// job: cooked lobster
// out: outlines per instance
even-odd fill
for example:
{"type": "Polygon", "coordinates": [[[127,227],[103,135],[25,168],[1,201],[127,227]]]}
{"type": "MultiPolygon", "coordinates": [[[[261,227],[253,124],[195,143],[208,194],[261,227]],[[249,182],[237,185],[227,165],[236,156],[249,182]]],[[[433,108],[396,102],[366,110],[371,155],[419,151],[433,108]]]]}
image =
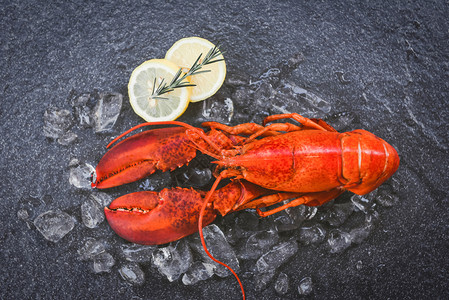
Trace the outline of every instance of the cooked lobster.
{"type": "Polygon", "coordinates": [[[215,122],[206,122],[201,125],[211,130],[206,131],[177,121],[168,122],[146,123],[136,126],[115,139],[108,147],[120,138],[139,127],[151,125],[179,125],[175,127],[148,130],[134,135],[118,143],[103,156],[96,169],[96,177],[91,186],[102,189],[113,187],[141,179],[158,170],[169,171],[189,163],[199,151],[216,159],[215,182],[209,192],[180,188],[164,189],[160,192],[144,191],[132,193],[118,198],[105,209],[106,218],[114,231],[128,241],[143,244],[164,244],[199,231],[206,253],[206,249],[201,228],[213,222],[217,214],[225,215],[243,209],[254,208],[262,218],[287,208],[300,205],[317,206],[335,198],[347,190],[360,195],[371,192],[394,174],[399,165],[399,158],[395,149],[385,141],[364,130],[339,133],[322,119],[309,119],[297,114],[283,114],[266,117],[262,125],[247,123],[231,127],[215,122]],[[287,117],[301,123],[297,125],[289,123],[270,123],[287,117]],[[264,211],[259,210],[289,199],[294,199],[278,207],[264,211]],[[223,178],[230,178],[231,182],[218,190],[217,185],[223,178]]]}

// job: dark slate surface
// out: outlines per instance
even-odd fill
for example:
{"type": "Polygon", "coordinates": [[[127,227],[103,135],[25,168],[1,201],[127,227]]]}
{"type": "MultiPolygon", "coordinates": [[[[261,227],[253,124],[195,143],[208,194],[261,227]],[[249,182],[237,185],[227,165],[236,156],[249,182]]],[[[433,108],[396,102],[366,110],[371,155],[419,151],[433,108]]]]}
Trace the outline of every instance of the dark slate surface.
{"type": "MultiPolygon", "coordinates": [[[[1,214],[0,241],[1,253],[0,298],[75,299],[99,298],[150,299],[189,299],[240,298],[234,278],[212,279],[187,288],[179,281],[172,283],[146,268],[147,282],[141,287],[131,287],[119,277],[116,265],[110,273],[98,275],[91,271],[89,262],[80,261],[76,252],[86,236],[119,240],[104,222],[96,231],[85,228],[81,221],[79,208],[89,192],[75,189],[68,182],[68,163],[73,156],[94,165],[104,152],[104,145],[114,136],[141,121],[132,111],[125,95],[122,112],[112,132],[98,135],[90,129],[73,128],[79,141],[66,147],[43,137],[43,113],[49,106],[72,109],[68,99],[74,94],[96,91],[116,91],[126,95],[126,87],[131,71],[144,60],[164,56],[166,50],[179,38],[194,35],[221,42],[226,53],[228,77],[255,78],[269,67],[285,61],[295,53],[302,52],[306,60],[290,75],[290,80],[331,103],[332,111],[323,117],[342,112],[354,113],[359,121],[356,126],[369,130],[396,145],[401,157],[401,167],[394,176],[400,201],[391,208],[382,208],[376,229],[361,245],[351,247],[343,253],[332,255],[325,251],[304,250],[279,269],[290,277],[290,289],[285,298],[298,298],[296,287],[304,276],[312,276],[314,289],[310,298],[447,298],[449,281],[447,168],[448,162],[448,21],[449,8],[446,1],[351,1],[342,4],[331,1],[210,1],[194,4],[183,1],[124,1],[120,4],[98,1],[3,1],[0,7],[0,91],[1,161],[0,196],[1,214]],[[16,217],[22,201],[31,197],[38,200],[30,219],[47,210],[58,208],[74,216],[77,221],[75,228],[58,243],[49,242],[32,226],[16,217]],[[360,271],[355,267],[358,260],[364,264],[360,271]],[[340,73],[348,82],[339,80],[340,73]]],[[[195,104],[179,119],[197,125],[202,104],[195,104]]],[[[247,287],[249,299],[272,299],[277,297],[272,284],[260,294],[247,287]]],[[[252,105],[240,98],[233,100],[237,108],[252,105]]],[[[115,196],[130,190],[135,186],[111,191],[115,196]]],[[[248,121],[252,117],[243,115],[232,122],[248,121]]]]}

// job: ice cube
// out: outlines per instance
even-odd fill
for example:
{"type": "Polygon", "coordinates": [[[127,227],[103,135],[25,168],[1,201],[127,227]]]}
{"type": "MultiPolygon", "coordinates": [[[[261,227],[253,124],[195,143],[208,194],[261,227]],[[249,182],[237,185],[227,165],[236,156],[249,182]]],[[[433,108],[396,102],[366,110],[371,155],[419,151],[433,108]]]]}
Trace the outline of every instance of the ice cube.
{"type": "Polygon", "coordinates": [[[81,217],[83,222],[86,227],[90,228],[94,228],[98,226],[103,221],[105,217],[104,215],[103,208],[97,201],[90,197],[82,204],[81,205],[81,217]]]}
{"type": "Polygon", "coordinates": [[[90,189],[91,187],[91,177],[94,172],[95,172],[95,168],[91,165],[86,163],[79,165],[75,167],[70,168],[69,182],[74,186],[81,189],[90,189]]]}
{"type": "Polygon", "coordinates": [[[276,90],[276,93],[271,102],[275,114],[276,113],[290,113],[294,112],[304,115],[319,117],[327,114],[331,111],[331,107],[330,103],[307,90],[298,86],[291,82],[282,81],[280,85],[276,90]]]}
{"type": "Polygon", "coordinates": [[[171,243],[169,246],[161,248],[156,249],[152,254],[153,263],[158,269],[161,274],[166,276],[169,281],[171,282],[178,279],[181,275],[187,271],[191,265],[193,260],[192,254],[186,241],[184,239],[179,241],[171,243]]]}
{"type": "Polygon", "coordinates": [[[188,165],[178,169],[172,173],[175,183],[176,181],[176,186],[185,187],[189,187],[200,188],[204,187],[209,184],[212,178],[212,171],[209,169],[210,165],[208,160],[204,163],[208,166],[206,167],[200,163],[196,163],[200,160],[196,160],[188,165]]]}
{"type": "Polygon", "coordinates": [[[90,194],[90,198],[97,202],[102,208],[109,205],[114,199],[111,195],[108,194],[103,192],[96,191],[90,194]]]}
{"type": "Polygon", "coordinates": [[[303,103],[307,103],[310,107],[310,108],[326,114],[330,112],[332,107],[331,108],[331,104],[327,101],[319,97],[311,92],[304,89],[304,88],[300,87],[295,84],[291,83],[286,83],[285,86],[291,88],[292,92],[293,92],[297,99],[299,99],[303,100],[303,103]]]}
{"type": "Polygon", "coordinates": [[[396,205],[399,201],[399,197],[395,194],[394,193],[393,188],[389,185],[385,184],[378,188],[378,193],[376,197],[375,196],[375,201],[379,204],[385,207],[390,207],[396,205]]]}
{"type": "Polygon", "coordinates": [[[66,213],[59,210],[50,210],[41,214],[34,219],[34,224],[40,233],[48,240],[53,242],[57,242],[61,239],[74,228],[75,222],[74,218],[66,213]]]}
{"type": "Polygon", "coordinates": [[[313,289],[311,277],[304,277],[300,282],[298,286],[298,293],[301,295],[307,295],[311,294],[313,289]]]}
{"type": "Polygon", "coordinates": [[[90,93],[85,93],[73,98],[71,103],[75,114],[75,118],[77,119],[78,123],[81,127],[92,127],[93,125],[92,110],[94,98],[90,93]]]}
{"type": "Polygon", "coordinates": [[[298,251],[298,245],[296,241],[292,240],[285,242],[281,243],[275,246],[269,251],[261,256],[256,263],[256,268],[259,273],[267,272],[267,270],[275,270],[284,263],[292,256],[298,251]]]}
{"type": "Polygon", "coordinates": [[[317,210],[317,207],[308,206],[304,205],[299,205],[301,206],[291,207],[284,210],[288,214],[295,224],[299,226],[303,221],[312,219],[316,214],[317,210]]]}
{"type": "MultiPolygon", "coordinates": [[[[203,228],[203,233],[206,244],[208,250],[215,258],[231,267],[237,274],[240,270],[239,262],[233,249],[228,242],[219,227],[213,224],[203,228]]],[[[199,234],[196,234],[190,238],[190,245],[197,253],[201,255],[203,262],[208,263],[214,265],[214,273],[221,277],[225,277],[231,275],[227,268],[221,265],[216,263],[209,258],[205,252],[200,241],[199,234]]]]}
{"type": "Polygon", "coordinates": [[[371,201],[363,196],[355,194],[351,197],[351,202],[353,203],[356,210],[361,212],[366,213],[371,209],[373,204],[372,201],[371,201]]]}
{"type": "Polygon", "coordinates": [[[112,129],[120,113],[122,105],[123,96],[120,93],[104,92],[99,94],[99,98],[93,112],[93,118],[95,125],[95,131],[96,133],[108,131],[112,129]]]}
{"type": "Polygon", "coordinates": [[[348,203],[335,204],[330,208],[326,211],[322,217],[322,221],[326,222],[330,225],[336,227],[342,225],[353,212],[354,210],[354,204],[351,202],[346,202],[348,203]]]}
{"type": "Polygon", "coordinates": [[[368,214],[365,215],[365,224],[368,225],[374,225],[378,219],[379,215],[379,213],[378,212],[373,210],[373,211],[368,214]]]}
{"type": "Polygon", "coordinates": [[[184,285],[192,285],[200,281],[206,280],[214,275],[214,266],[210,264],[201,262],[200,261],[196,261],[182,277],[182,281],[184,285]]]}
{"type": "Polygon", "coordinates": [[[170,186],[171,180],[170,172],[163,172],[158,174],[156,175],[158,176],[149,176],[151,177],[145,179],[139,186],[139,188],[144,190],[147,191],[159,191],[166,187],[170,186]]]}
{"type": "Polygon", "coordinates": [[[59,109],[55,107],[49,107],[44,113],[44,118],[43,116],[44,121],[43,132],[44,136],[49,137],[47,138],[57,139],[65,134],[71,127],[73,122],[73,118],[71,112],[65,109],[59,109]]]}
{"type": "Polygon", "coordinates": [[[351,245],[351,237],[348,233],[343,231],[339,229],[335,229],[330,232],[327,242],[331,253],[338,253],[342,252],[346,249],[351,245]]]}
{"type": "Polygon", "coordinates": [[[65,146],[72,144],[78,137],[76,134],[69,130],[70,131],[67,131],[62,135],[58,138],[58,143],[65,146]]]}
{"type": "Polygon", "coordinates": [[[279,295],[283,295],[287,293],[289,288],[289,279],[287,275],[285,273],[281,272],[279,274],[274,286],[275,290],[279,295]]]}
{"type": "Polygon", "coordinates": [[[93,257],[93,269],[95,273],[102,273],[104,272],[109,273],[114,265],[115,265],[115,260],[111,254],[107,252],[103,252],[93,257]]]}
{"type": "Polygon", "coordinates": [[[298,228],[299,225],[294,223],[294,222],[290,217],[285,211],[282,211],[282,212],[272,215],[272,222],[277,232],[281,232],[290,231],[298,228]]]}
{"type": "Polygon", "coordinates": [[[155,250],[156,246],[145,245],[133,244],[124,244],[120,246],[122,253],[124,257],[127,261],[141,263],[147,262],[151,260],[152,254],[155,250]]]}
{"type": "Polygon", "coordinates": [[[131,263],[124,265],[119,269],[119,273],[124,280],[131,284],[136,286],[141,285],[145,282],[145,276],[143,271],[139,266],[139,265],[134,263],[131,263]]]}
{"type": "Polygon", "coordinates": [[[231,121],[234,114],[234,106],[233,101],[229,98],[225,98],[224,100],[218,99],[211,99],[203,101],[203,106],[202,115],[206,120],[229,124],[231,121]]]}
{"type": "Polygon", "coordinates": [[[87,260],[92,259],[97,255],[106,251],[106,246],[104,242],[103,241],[88,237],[85,241],[84,244],[81,248],[79,248],[77,252],[80,260],[87,260]]]}
{"type": "Polygon", "coordinates": [[[255,274],[254,281],[254,290],[258,292],[259,292],[265,289],[270,282],[271,282],[275,275],[276,271],[275,269],[267,269],[266,271],[262,272],[258,272],[255,274]]]}
{"type": "Polygon", "coordinates": [[[268,230],[270,231],[265,231],[257,232],[252,235],[248,238],[243,252],[239,254],[239,257],[243,259],[255,259],[259,258],[262,254],[267,252],[272,247],[279,242],[279,237],[278,233],[272,230],[268,230]]]}
{"type": "Polygon", "coordinates": [[[326,231],[321,224],[315,224],[309,227],[303,227],[299,229],[298,237],[299,235],[299,241],[305,244],[305,245],[318,244],[324,241],[326,235],[326,231]]]}
{"type": "Polygon", "coordinates": [[[372,230],[374,226],[372,224],[368,223],[364,224],[366,225],[360,227],[351,229],[349,233],[350,237],[352,243],[359,244],[361,244],[363,240],[364,240],[368,237],[372,230]]]}

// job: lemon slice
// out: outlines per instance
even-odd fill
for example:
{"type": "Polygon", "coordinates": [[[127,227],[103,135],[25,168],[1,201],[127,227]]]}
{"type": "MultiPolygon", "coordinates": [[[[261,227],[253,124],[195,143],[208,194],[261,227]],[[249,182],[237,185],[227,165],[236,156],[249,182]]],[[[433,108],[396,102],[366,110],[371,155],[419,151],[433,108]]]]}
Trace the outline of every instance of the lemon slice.
{"type": "Polygon", "coordinates": [[[162,82],[169,85],[172,80],[180,68],[174,63],[165,59],[153,59],[143,63],[134,70],[131,75],[128,86],[128,90],[130,103],[135,113],[144,119],[149,122],[164,121],[172,121],[179,117],[186,109],[188,105],[191,87],[187,87],[177,88],[167,93],[163,94],[158,97],[153,96],[154,92],[162,82]]]}
{"type": "MultiPolygon", "coordinates": [[[[167,52],[165,58],[173,62],[183,69],[186,74],[189,69],[194,63],[200,54],[202,54],[200,62],[215,45],[205,39],[197,37],[182,38],[174,44],[167,52]]],[[[222,85],[226,75],[226,65],[224,60],[209,64],[203,66],[200,71],[209,70],[209,72],[197,74],[189,77],[190,82],[196,85],[192,89],[192,94],[189,101],[196,102],[207,99],[209,97],[215,94],[222,85]]],[[[212,60],[224,59],[221,54],[212,60]]]]}

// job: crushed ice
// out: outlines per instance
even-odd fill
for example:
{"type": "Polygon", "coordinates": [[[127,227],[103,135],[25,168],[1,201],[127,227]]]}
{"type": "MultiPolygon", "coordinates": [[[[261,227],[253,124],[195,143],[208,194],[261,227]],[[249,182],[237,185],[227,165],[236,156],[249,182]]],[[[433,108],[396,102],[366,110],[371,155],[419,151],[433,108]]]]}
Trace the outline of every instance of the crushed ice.
{"type": "Polygon", "coordinates": [[[115,260],[113,256],[109,253],[107,252],[103,252],[93,257],[93,267],[94,273],[99,273],[110,272],[112,268],[115,264],[115,260]]]}
{"type": "MultiPolygon", "coordinates": [[[[209,251],[215,258],[231,267],[236,272],[240,272],[240,266],[235,251],[228,242],[224,234],[218,226],[213,224],[203,228],[203,233],[206,244],[209,251]]],[[[204,251],[204,250],[200,241],[199,234],[194,234],[190,240],[190,245],[194,251],[201,256],[201,260],[214,266],[214,273],[221,277],[225,277],[231,275],[227,268],[211,260],[204,251]]]]}
{"type": "Polygon", "coordinates": [[[44,121],[43,132],[44,136],[58,141],[62,145],[68,145],[72,143],[77,139],[77,135],[70,130],[73,124],[73,118],[72,114],[69,110],[63,109],[59,109],[55,107],[49,107],[44,113],[43,119],[44,121]]]}
{"type": "Polygon", "coordinates": [[[56,243],[60,240],[73,229],[75,225],[75,221],[73,217],[66,213],[62,211],[58,210],[50,210],[41,214],[34,219],[34,224],[39,232],[48,240],[56,243]]]}
{"type": "Polygon", "coordinates": [[[183,276],[182,279],[183,284],[188,285],[192,285],[200,281],[206,280],[213,276],[215,267],[211,264],[202,262],[200,261],[196,261],[188,270],[183,276]]]}
{"type": "Polygon", "coordinates": [[[95,168],[92,165],[85,163],[74,166],[70,168],[69,179],[70,184],[71,184],[77,188],[82,189],[90,189],[91,187],[91,177],[94,172],[95,172],[95,168]]]}
{"type": "Polygon", "coordinates": [[[283,295],[287,293],[289,288],[289,279],[287,275],[285,273],[281,272],[280,272],[274,286],[275,290],[279,295],[283,295]]]}
{"type": "Polygon", "coordinates": [[[234,106],[233,102],[230,98],[226,98],[223,100],[210,98],[212,99],[203,101],[202,116],[208,121],[213,121],[228,124],[230,123],[233,117],[234,113],[234,106]]]}
{"type": "Polygon", "coordinates": [[[313,289],[311,277],[304,277],[300,282],[298,286],[298,291],[299,295],[307,295],[311,294],[313,289]]]}
{"type": "Polygon", "coordinates": [[[83,245],[79,248],[77,252],[80,260],[89,260],[93,259],[96,255],[100,254],[106,251],[106,245],[103,241],[94,239],[95,238],[86,238],[86,239],[83,245]]]}
{"type": "Polygon", "coordinates": [[[298,245],[295,240],[291,240],[286,242],[281,243],[275,246],[269,251],[264,254],[257,260],[256,265],[257,272],[264,273],[271,269],[276,269],[279,267],[298,251],[298,245]]]}
{"type": "Polygon", "coordinates": [[[129,263],[124,265],[119,269],[119,273],[123,279],[132,285],[142,285],[145,281],[145,276],[143,271],[138,264],[133,263],[129,263]]]}
{"type": "Polygon", "coordinates": [[[81,217],[83,222],[86,227],[90,228],[94,228],[98,226],[105,218],[103,210],[103,208],[96,200],[91,197],[90,197],[82,204],[81,205],[81,217]]]}
{"type": "Polygon", "coordinates": [[[123,96],[118,93],[114,93],[104,92],[99,94],[99,98],[93,112],[93,118],[95,126],[96,133],[108,131],[112,129],[120,113],[122,105],[123,100],[123,96]]]}
{"type": "Polygon", "coordinates": [[[122,255],[125,259],[126,260],[130,262],[142,263],[149,262],[151,259],[152,255],[156,248],[156,246],[145,245],[133,244],[124,244],[120,246],[122,255]]]}
{"type": "Polygon", "coordinates": [[[156,249],[152,254],[153,265],[154,264],[162,275],[165,275],[170,282],[176,280],[184,273],[189,269],[193,262],[193,259],[191,251],[185,239],[183,239],[178,241],[170,243],[170,245],[166,247],[156,249]]]}

